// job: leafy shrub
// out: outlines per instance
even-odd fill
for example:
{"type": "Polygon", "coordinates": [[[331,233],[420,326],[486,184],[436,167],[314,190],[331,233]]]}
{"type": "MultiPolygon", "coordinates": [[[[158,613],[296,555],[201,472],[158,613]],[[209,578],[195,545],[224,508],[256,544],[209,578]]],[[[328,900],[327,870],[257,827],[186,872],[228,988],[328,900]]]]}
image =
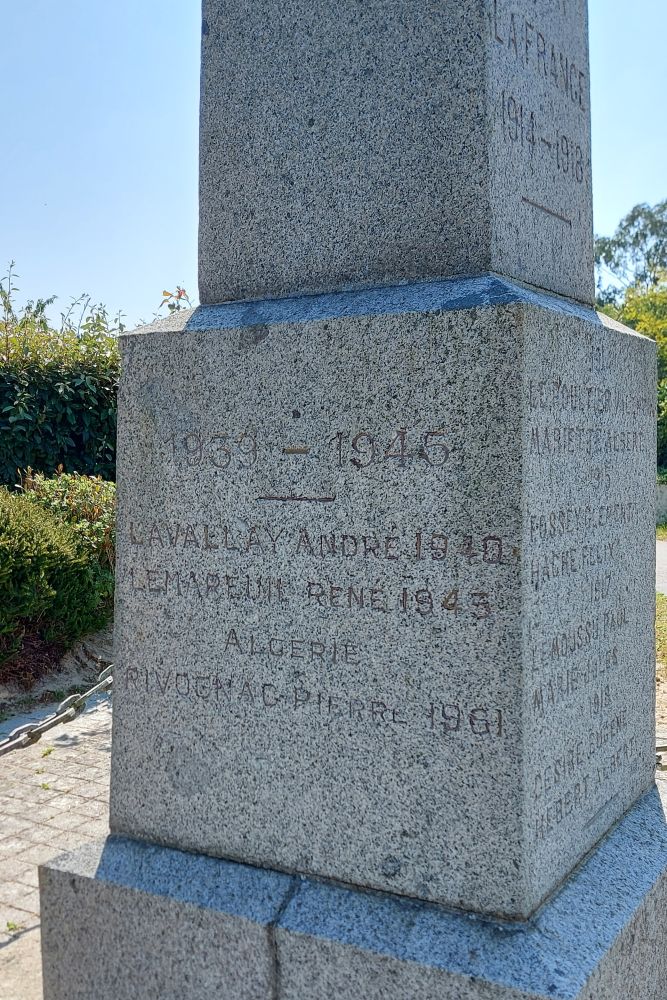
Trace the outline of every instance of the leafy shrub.
{"type": "Polygon", "coordinates": [[[119,372],[118,360],[111,350],[100,351],[94,356],[73,360],[62,358],[39,361],[13,360],[0,364],[0,482],[8,485],[15,484],[17,469],[31,467],[50,473],[61,465],[68,470],[115,479],[116,396],[119,372]]]}
{"type": "Polygon", "coordinates": [[[21,478],[20,486],[27,499],[45,509],[72,526],[85,550],[95,555],[103,568],[113,571],[115,560],[116,488],[115,482],[105,481],[99,477],[82,476],[78,474],[67,474],[59,470],[55,477],[48,478],[29,469],[21,478]]]}
{"type": "Polygon", "coordinates": [[[667,473],[667,379],[663,379],[658,382],[657,399],[657,462],[659,471],[663,473],[667,473]]]}
{"type": "Polygon", "coordinates": [[[66,471],[115,479],[116,400],[120,363],[116,332],[122,332],[122,324],[111,322],[102,306],[92,306],[85,298],[77,322],[72,317],[72,309],[82,303],[77,301],[63,317],[60,330],[50,329],[44,312],[53,299],[28,303],[19,315],[13,302],[12,267],[0,287],[0,300],[5,318],[0,320],[0,482],[10,486],[16,482],[17,469],[31,467],[49,474],[61,464],[66,471]]]}
{"type": "Polygon", "coordinates": [[[86,549],[75,529],[25,496],[0,489],[0,661],[4,660],[19,647],[26,624],[37,624],[43,639],[71,642],[92,629],[99,627],[109,618],[108,588],[98,559],[86,549]]]}

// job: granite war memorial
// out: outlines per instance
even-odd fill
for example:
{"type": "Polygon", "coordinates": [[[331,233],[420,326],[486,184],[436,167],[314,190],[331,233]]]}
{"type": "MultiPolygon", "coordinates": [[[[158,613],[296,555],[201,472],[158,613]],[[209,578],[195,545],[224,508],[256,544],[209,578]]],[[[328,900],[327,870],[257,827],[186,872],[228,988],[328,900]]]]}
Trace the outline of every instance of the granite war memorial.
{"type": "Polygon", "coordinates": [[[584,0],[397,0],[205,2],[203,11],[200,176],[200,307],[124,336],[118,448],[119,508],[110,837],[41,869],[45,1000],[208,997],[283,1000],[411,998],[479,1000],[613,1000],[667,997],[667,933],[658,915],[667,902],[667,826],[654,779],[654,637],[655,345],[594,312],[587,7],[584,0]]]}

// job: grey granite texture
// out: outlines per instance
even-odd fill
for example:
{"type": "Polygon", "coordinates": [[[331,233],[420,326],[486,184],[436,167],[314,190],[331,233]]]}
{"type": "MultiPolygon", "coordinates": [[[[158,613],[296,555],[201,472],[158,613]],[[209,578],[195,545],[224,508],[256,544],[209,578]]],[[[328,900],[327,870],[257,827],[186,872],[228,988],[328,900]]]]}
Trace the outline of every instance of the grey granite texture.
{"type": "Polygon", "coordinates": [[[203,1000],[257,1000],[272,997],[275,959],[268,930],[289,886],[289,878],[274,872],[262,872],[247,867],[225,865],[210,858],[179,853],[132,842],[110,838],[44,865],[40,870],[40,887],[44,1000],[203,1000]]]}
{"type": "Polygon", "coordinates": [[[667,839],[665,782],[637,803],[549,903],[527,922],[504,923],[455,912],[437,906],[197,856],[114,837],[44,865],[40,870],[45,1000],[169,1000],[184,997],[193,1000],[386,1000],[608,1000],[663,1000],[667,992],[667,839]]]}
{"type": "Polygon", "coordinates": [[[119,507],[111,827],[114,832],[290,872],[301,872],[497,915],[526,916],[550,893],[653,781],[653,580],[647,572],[654,546],[655,345],[579,306],[493,278],[202,309],[124,338],[119,418],[119,507]]]}
{"type": "Polygon", "coordinates": [[[204,303],[379,285],[493,271],[589,303],[594,302],[587,0],[440,0],[424,6],[411,0],[341,0],[291,0],[277,5],[273,0],[204,0],[200,132],[200,299],[204,303]]]}

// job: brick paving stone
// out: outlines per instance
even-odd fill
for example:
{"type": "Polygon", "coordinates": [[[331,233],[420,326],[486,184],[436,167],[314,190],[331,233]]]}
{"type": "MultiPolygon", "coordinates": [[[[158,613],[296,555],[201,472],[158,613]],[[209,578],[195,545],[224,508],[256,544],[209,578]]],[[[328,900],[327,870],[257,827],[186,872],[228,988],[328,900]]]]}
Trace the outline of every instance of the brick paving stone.
{"type": "Polygon", "coordinates": [[[76,809],[79,813],[85,817],[92,818],[100,818],[108,815],[108,798],[105,800],[81,800],[76,809]]]}
{"type": "MultiPolygon", "coordinates": [[[[65,850],[50,844],[39,843],[30,845],[25,849],[16,855],[17,859],[23,862],[24,864],[37,866],[65,853],[65,850]]],[[[79,843],[87,842],[87,838],[82,838],[79,843]]]]}
{"type": "Polygon", "coordinates": [[[14,882],[8,883],[0,884],[0,907],[5,906],[10,906],[36,914],[39,912],[39,894],[37,889],[29,887],[23,883],[14,882]]]}
{"type": "Polygon", "coordinates": [[[14,878],[17,883],[37,888],[38,886],[38,871],[37,867],[31,865],[18,873],[14,878]]]}
{"type": "Polygon", "coordinates": [[[25,841],[24,847],[28,847],[34,844],[45,844],[50,843],[49,835],[58,833],[57,829],[40,823],[34,823],[17,835],[17,839],[25,841]]]}
{"type": "Polygon", "coordinates": [[[25,874],[30,871],[30,868],[20,864],[14,859],[0,861],[0,883],[14,881],[24,881],[25,874]]]}
{"type": "Polygon", "coordinates": [[[14,796],[2,795],[0,798],[0,815],[15,815],[21,812],[22,808],[20,802],[14,796]]]}
{"type": "MultiPolygon", "coordinates": [[[[9,927],[15,927],[21,930],[26,930],[39,924],[39,918],[38,913],[34,913],[12,906],[6,906],[0,903],[0,929],[4,933],[14,934],[14,930],[8,930],[9,927]]],[[[2,967],[0,957],[0,972],[2,967]]]]}
{"type": "Polygon", "coordinates": [[[21,832],[31,825],[29,821],[23,817],[9,814],[0,816],[0,838],[21,832]]]}
{"type": "Polygon", "coordinates": [[[22,837],[17,834],[15,836],[4,838],[0,841],[0,860],[4,861],[11,858],[17,858],[20,852],[28,847],[31,842],[26,837],[22,837]]]}
{"type": "Polygon", "coordinates": [[[45,819],[45,825],[56,830],[72,830],[82,826],[90,824],[90,818],[82,816],[75,812],[60,812],[45,819]]]}
{"type": "MultiPolygon", "coordinates": [[[[72,850],[93,839],[101,839],[108,834],[108,804],[111,738],[111,706],[108,698],[100,698],[87,711],[72,722],[51,732],[48,737],[30,747],[0,758],[0,998],[9,1000],[40,1000],[38,864],[72,850]],[[3,977],[21,985],[21,994],[5,999],[2,989],[3,977]]],[[[46,706],[41,710],[0,724],[0,739],[16,727],[48,715],[55,706],[46,706]]]]}

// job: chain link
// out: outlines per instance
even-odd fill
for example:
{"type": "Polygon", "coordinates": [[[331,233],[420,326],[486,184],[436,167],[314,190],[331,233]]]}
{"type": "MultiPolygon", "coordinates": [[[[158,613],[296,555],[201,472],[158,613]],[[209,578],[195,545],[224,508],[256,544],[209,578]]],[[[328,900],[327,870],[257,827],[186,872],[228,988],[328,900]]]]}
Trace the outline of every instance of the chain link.
{"type": "Polygon", "coordinates": [[[113,665],[109,665],[101,672],[95,685],[86,692],[69,696],[61,702],[56,711],[39,722],[25,724],[16,728],[4,739],[0,741],[0,757],[13,751],[33,745],[40,740],[44,734],[60,724],[70,722],[83,712],[89,699],[95,695],[110,690],[112,686],[113,679],[112,675],[113,665]]]}

